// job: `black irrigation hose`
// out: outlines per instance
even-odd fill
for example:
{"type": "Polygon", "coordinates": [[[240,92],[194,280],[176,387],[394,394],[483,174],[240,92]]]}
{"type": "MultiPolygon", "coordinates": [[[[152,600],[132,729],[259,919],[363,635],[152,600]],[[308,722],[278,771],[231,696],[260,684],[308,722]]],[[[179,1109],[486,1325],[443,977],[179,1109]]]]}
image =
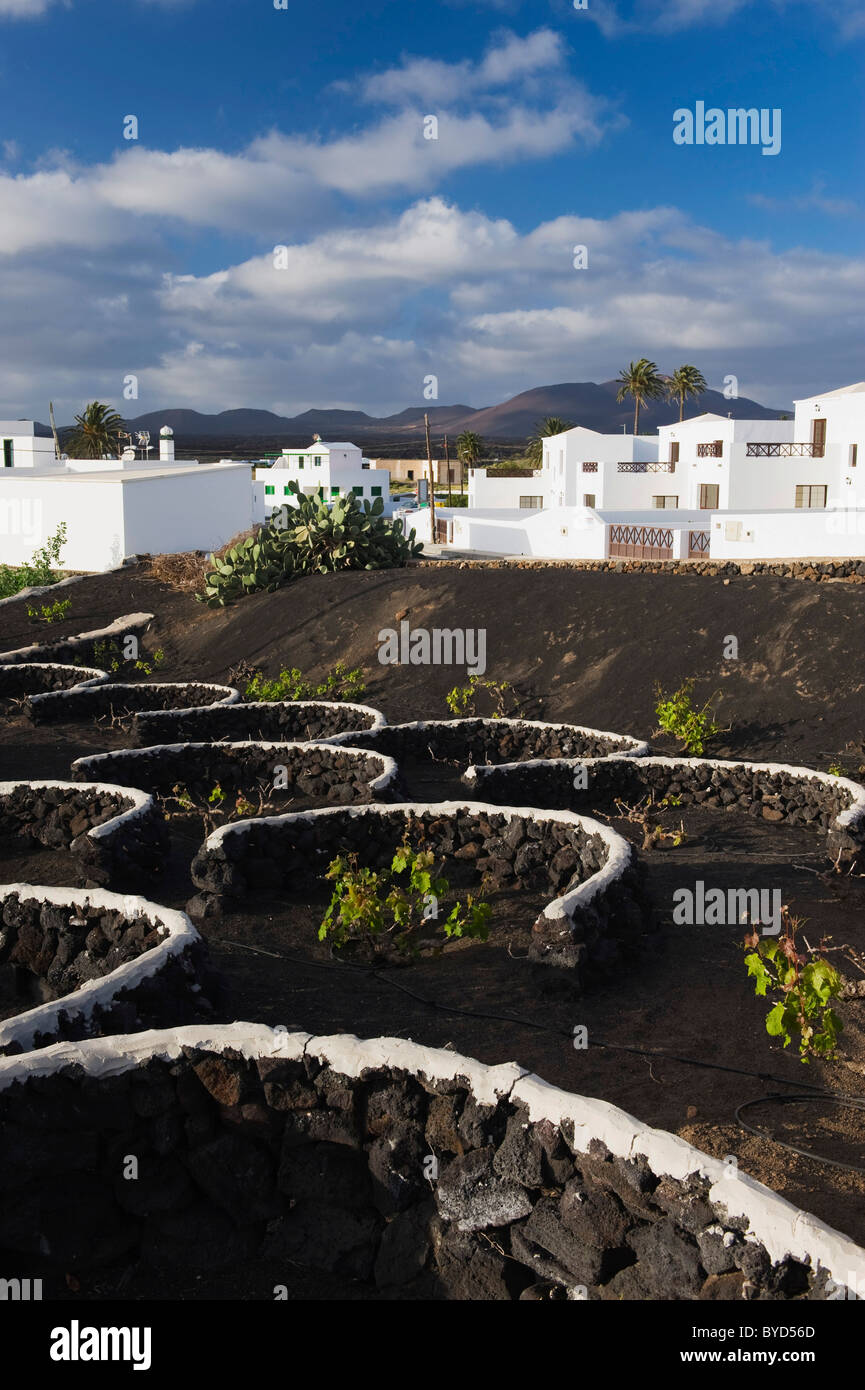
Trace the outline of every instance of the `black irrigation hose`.
{"type": "Polygon", "coordinates": [[[751,1107],[768,1103],[785,1104],[797,1104],[824,1100],[857,1109],[865,1109],[865,1098],[842,1096],[827,1091],[819,1094],[797,1096],[770,1094],[757,1099],[745,1102],[735,1109],[735,1118],[745,1130],[761,1139],[769,1139],[775,1144],[789,1152],[801,1157],[846,1171],[865,1176],[865,1167],[831,1159],[783,1141],[766,1132],[755,1127],[742,1118],[742,1111],[751,1107]]]}
{"type": "MultiPolygon", "coordinates": [[[[661,1058],[700,1068],[734,1074],[785,1085],[803,1087],[814,1094],[792,1095],[771,1094],[739,1104],[734,1113],[735,1118],[744,1130],[761,1139],[768,1139],[783,1149],[803,1158],[864,1176],[865,1167],[830,1159],[780,1140],[751,1125],[742,1118],[742,1110],[766,1103],[795,1104],[824,1100],[858,1109],[865,1109],[865,1097],[836,1095],[808,1082],[787,1080],[773,1075],[682,1056],[664,1049],[642,1047],[613,1043],[595,1038],[592,1045],[611,1051],[618,1051],[640,1056],[661,1058]]],[[[344,972],[346,969],[374,975],[383,982],[399,990],[424,1005],[439,1011],[471,1018],[510,1023],[567,1038],[573,1036],[565,1030],[515,1016],[451,1006],[418,994],[398,981],[387,977],[376,967],[344,963],[336,964],[280,953],[278,957],[299,965],[344,972]]]]}

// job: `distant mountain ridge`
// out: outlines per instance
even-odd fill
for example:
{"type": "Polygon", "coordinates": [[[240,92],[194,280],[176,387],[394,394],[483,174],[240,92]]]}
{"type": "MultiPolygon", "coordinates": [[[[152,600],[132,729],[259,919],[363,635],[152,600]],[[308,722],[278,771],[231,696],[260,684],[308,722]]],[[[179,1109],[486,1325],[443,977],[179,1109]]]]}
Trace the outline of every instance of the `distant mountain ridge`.
{"type": "MultiPolygon", "coordinates": [[[[468,429],[488,439],[517,440],[530,436],[539,422],[549,415],[605,433],[633,429],[633,401],[616,402],[617,382],[604,382],[564,383],[537,387],[521,393],[497,405],[477,409],[460,404],[409,407],[391,416],[375,417],[361,410],[312,408],[294,417],[284,417],[263,409],[237,408],[210,415],[182,407],[150,412],[127,421],[130,428],[150,431],[155,440],[161,426],[170,425],[178,439],[207,437],[217,439],[308,435],[334,439],[390,436],[414,440],[423,433],[423,413],[429,413],[431,427],[438,436],[445,430],[452,436],[468,429]]],[[[699,397],[686,400],[686,419],[705,412],[736,418],[774,419],[782,413],[792,414],[792,407],[768,408],[746,397],[728,401],[721,392],[709,389],[699,397]]],[[[640,413],[640,433],[653,433],[658,426],[678,420],[678,402],[660,401],[643,406],[640,413]]]]}

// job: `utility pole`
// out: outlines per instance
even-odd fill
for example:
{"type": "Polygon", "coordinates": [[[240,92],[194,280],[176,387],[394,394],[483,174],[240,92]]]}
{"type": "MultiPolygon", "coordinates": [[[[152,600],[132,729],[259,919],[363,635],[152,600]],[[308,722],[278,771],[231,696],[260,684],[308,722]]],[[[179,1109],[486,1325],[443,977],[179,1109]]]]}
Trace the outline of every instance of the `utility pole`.
{"type": "Polygon", "coordinates": [[[449,457],[449,452],[448,437],[446,433],[444,436],[444,445],[448,484],[448,505],[452,505],[451,492],[451,473],[449,457]]]}
{"type": "Polygon", "coordinates": [[[55,421],[53,406],[53,402],[49,402],[49,414],[54,441],[55,449],[55,456],[58,461],[61,456],[61,451],[55,421]]]}
{"type": "Polygon", "coordinates": [[[435,506],[435,500],[433,470],[431,451],[430,430],[428,414],[424,413],[428,467],[428,476],[430,519],[430,533],[431,543],[435,543],[436,539],[435,506]]]}

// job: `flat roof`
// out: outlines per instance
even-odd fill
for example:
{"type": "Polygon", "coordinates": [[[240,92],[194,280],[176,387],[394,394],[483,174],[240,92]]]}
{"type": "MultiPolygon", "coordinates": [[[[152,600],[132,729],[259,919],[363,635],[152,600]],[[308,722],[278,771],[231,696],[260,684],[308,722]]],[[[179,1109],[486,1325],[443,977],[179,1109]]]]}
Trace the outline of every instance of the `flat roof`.
{"type": "Polygon", "coordinates": [[[228,471],[232,469],[250,470],[247,461],[231,461],[161,468],[119,469],[86,471],[68,470],[62,468],[41,470],[37,468],[18,468],[10,470],[0,470],[0,485],[22,481],[32,486],[35,480],[59,483],[68,482],[107,482],[140,481],[151,478],[180,477],[195,476],[213,471],[228,471]]]}
{"type": "Polygon", "coordinates": [[[803,398],[796,398],[795,403],[804,403],[812,400],[838,397],[861,393],[865,392],[865,381],[863,381],[829,391],[816,393],[809,397],[803,398]]]}

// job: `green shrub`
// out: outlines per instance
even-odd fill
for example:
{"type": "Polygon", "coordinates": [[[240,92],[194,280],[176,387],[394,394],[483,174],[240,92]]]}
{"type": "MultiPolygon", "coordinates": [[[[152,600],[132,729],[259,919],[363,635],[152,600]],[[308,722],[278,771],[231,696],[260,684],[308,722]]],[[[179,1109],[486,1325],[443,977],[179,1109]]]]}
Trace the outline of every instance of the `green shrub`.
{"type": "MultiPolygon", "coordinates": [[[[376,871],[359,865],[357,854],[339,856],[330,863],[325,876],[335,883],[332,898],[318,932],[320,942],[330,937],[337,949],[353,942],[361,942],[377,952],[390,945],[402,954],[415,954],[418,931],[429,920],[437,923],[440,899],[450,890],[448,880],[435,872],[435,855],[430,851],[412,847],[406,838],[394,855],[390,869],[376,871]]],[[[486,941],[492,912],[489,904],[476,902],[468,895],[465,910],[458,901],[439,927],[447,940],[465,937],[486,941]]]]}
{"type": "Polygon", "coordinates": [[[761,938],[756,929],[745,938],[745,948],[752,952],[744,958],[748,975],[754,979],[756,996],[764,997],[771,988],[775,1001],[766,1019],[766,1032],[773,1037],[780,1037],[786,1049],[793,1037],[797,1034],[801,1061],[807,1064],[811,1055],[832,1061],[836,1052],[838,1035],[843,1026],[831,1006],[832,1000],[840,995],[843,985],[840,975],[818,951],[806,944],[804,954],[798,950],[795,933],[804,924],[784,907],[782,911],[783,934],[777,938],[761,938]]]}
{"type": "Polygon", "coordinates": [[[397,523],[383,518],[384,500],[361,501],[354,495],[343,497],[328,506],[321,489],[312,497],[302,494],[295,480],[288,487],[297,499],[297,505],[279,507],[259,532],[234,546],[219,559],[211,555],[212,570],[206,574],[204,591],[195,597],[212,606],[222,606],[248,593],[276,590],[297,577],[313,573],[327,573],[345,569],[375,570],[402,566],[421,552],[423,546],[415,540],[414,529],[406,537],[397,523]]]}
{"type": "Polygon", "coordinates": [[[59,563],[60,553],[66,541],[67,535],[66,523],[61,522],[56,531],[45,544],[34,552],[28,564],[18,567],[0,564],[0,598],[11,597],[27,587],[48,586],[58,582],[60,575],[55,572],[54,567],[59,563]]]}
{"type": "Polygon", "coordinates": [[[691,755],[703,755],[706,741],[721,731],[721,726],[714,722],[713,713],[710,709],[711,703],[715,696],[710,697],[700,709],[695,708],[691,696],[694,679],[687,679],[670,695],[663,694],[659,684],[655,688],[657,699],[655,710],[660,728],[676,737],[691,755]]]}
{"type": "Polygon", "coordinates": [[[347,669],[345,662],[339,661],[323,680],[316,685],[305,679],[298,668],[284,669],[274,678],[268,679],[258,670],[245,686],[244,699],[251,701],[270,701],[303,700],[322,698],[332,700],[353,700],[364,694],[366,689],[361,668],[347,669]]]}
{"type": "Polygon", "coordinates": [[[508,695],[514,695],[513,687],[506,681],[497,682],[473,674],[465,686],[454,686],[445,697],[447,706],[456,717],[473,716],[477,714],[477,697],[480,692],[487,692],[495,705],[491,718],[501,718],[506,716],[506,699],[508,695]]]}
{"type": "Polygon", "coordinates": [[[27,610],[28,617],[35,620],[39,620],[48,624],[65,619],[71,606],[71,600],[59,600],[50,605],[42,605],[38,608],[28,605],[27,610]]]}

